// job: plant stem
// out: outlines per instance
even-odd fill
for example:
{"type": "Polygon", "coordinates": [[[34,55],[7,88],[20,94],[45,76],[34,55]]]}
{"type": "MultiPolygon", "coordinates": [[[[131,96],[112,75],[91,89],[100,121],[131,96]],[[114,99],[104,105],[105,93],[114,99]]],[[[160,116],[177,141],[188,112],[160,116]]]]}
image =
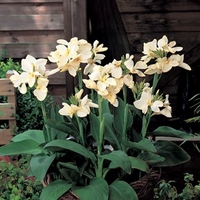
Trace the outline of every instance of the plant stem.
{"type": "Polygon", "coordinates": [[[98,164],[96,174],[97,177],[102,177],[103,173],[103,159],[100,157],[102,153],[102,149],[104,134],[104,128],[105,124],[104,126],[105,121],[103,115],[103,100],[101,96],[99,95],[98,96],[99,113],[99,119],[100,123],[99,130],[99,137],[97,143],[97,154],[98,164]]]}
{"type": "Polygon", "coordinates": [[[147,113],[147,115],[144,115],[142,119],[142,128],[141,133],[143,139],[144,137],[145,139],[146,135],[150,121],[151,117],[151,114],[147,113]]]}
{"type": "MultiPolygon", "coordinates": [[[[124,110],[123,128],[122,131],[122,141],[127,141],[127,126],[128,114],[129,108],[127,103],[124,110]]],[[[125,152],[125,149],[123,148],[125,148],[123,144],[122,147],[125,152]]]]}
{"type": "Polygon", "coordinates": [[[127,87],[128,86],[124,85],[122,91],[123,89],[123,98],[125,105],[127,102],[127,87]]]}
{"type": "Polygon", "coordinates": [[[155,91],[158,83],[162,75],[162,74],[155,73],[153,79],[152,92],[153,95],[155,91]]]}
{"type": "Polygon", "coordinates": [[[44,126],[46,130],[46,133],[45,131],[44,136],[45,142],[47,142],[51,141],[51,137],[49,131],[49,129],[47,125],[47,116],[45,106],[43,101],[41,101],[41,108],[44,122],[44,126]]]}
{"type": "Polygon", "coordinates": [[[80,135],[81,141],[81,143],[84,147],[85,145],[85,139],[83,130],[83,126],[81,121],[79,117],[76,115],[75,114],[78,125],[80,135]]]}
{"type": "Polygon", "coordinates": [[[81,90],[83,86],[82,85],[82,70],[80,68],[77,73],[78,75],[78,82],[79,90],[81,90]]]}

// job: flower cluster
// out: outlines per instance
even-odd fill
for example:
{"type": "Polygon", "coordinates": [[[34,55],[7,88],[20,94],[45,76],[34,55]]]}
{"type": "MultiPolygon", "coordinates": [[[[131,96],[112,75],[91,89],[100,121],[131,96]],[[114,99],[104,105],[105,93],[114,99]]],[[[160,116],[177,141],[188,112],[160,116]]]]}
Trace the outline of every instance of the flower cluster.
{"type": "MultiPolygon", "coordinates": [[[[157,74],[158,76],[168,71],[173,67],[181,67],[187,70],[190,70],[190,66],[183,62],[184,58],[184,55],[175,54],[177,51],[181,51],[183,47],[175,47],[176,43],[175,41],[168,42],[168,38],[164,35],[161,39],[152,41],[144,44],[143,52],[144,56],[138,62],[134,63],[133,59],[133,55],[126,54],[121,60],[114,60],[104,66],[100,65],[105,56],[102,52],[106,51],[108,49],[105,47],[96,40],[92,45],[84,39],[79,40],[75,37],[68,42],[62,39],[57,40],[58,44],[55,51],[52,51],[48,57],[49,61],[57,64],[57,68],[51,71],[46,70],[47,59],[36,59],[32,56],[28,55],[25,59],[22,59],[22,68],[23,72],[19,75],[15,70],[11,80],[16,88],[18,86],[19,91],[24,94],[27,90],[26,86],[35,87],[34,94],[40,101],[44,100],[47,94],[48,76],[57,72],[61,72],[68,71],[74,78],[81,69],[81,64],[85,63],[83,74],[88,75],[88,79],[81,79],[84,83],[86,87],[95,91],[104,99],[107,99],[113,106],[118,107],[118,100],[117,95],[125,85],[135,93],[135,82],[133,79],[133,74],[143,77],[147,75],[157,74]],[[151,60],[154,60],[155,62],[148,65],[151,60]]],[[[156,85],[153,85],[152,88],[143,86],[144,88],[141,94],[135,99],[134,106],[145,114],[150,109],[153,114],[162,114],[168,117],[171,117],[171,108],[169,105],[169,97],[167,94],[165,99],[158,95],[158,93],[154,94],[156,85]]],[[[90,113],[90,109],[87,107],[94,106],[86,95],[81,101],[80,97],[83,92],[79,87],[80,93],[76,94],[79,104],[68,105],[67,103],[63,103],[64,107],[60,112],[61,115],[69,115],[71,118],[75,113],[80,117],[90,113]]]]}
{"type": "Polygon", "coordinates": [[[171,117],[172,116],[171,113],[172,109],[169,103],[169,95],[167,94],[163,102],[163,99],[160,95],[159,97],[158,91],[154,96],[152,93],[152,88],[148,87],[149,88],[145,88],[142,92],[140,99],[139,99],[134,102],[134,106],[138,109],[142,111],[142,113],[146,114],[148,111],[153,112],[154,115],[158,115],[161,114],[167,117],[171,117]],[[161,111],[160,108],[163,108],[161,111]]]}
{"type": "Polygon", "coordinates": [[[23,58],[21,64],[23,72],[20,75],[17,71],[13,71],[14,75],[11,76],[10,79],[14,85],[15,88],[16,86],[23,95],[27,92],[27,85],[32,88],[34,85],[35,89],[33,92],[35,96],[36,96],[38,100],[43,101],[46,97],[48,89],[47,88],[48,82],[49,84],[48,76],[53,74],[59,71],[60,70],[56,69],[50,71],[46,69],[47,59],[36,59],[32,56],[28,54],[24,60],[23,58]]]}
{"type": "Polygon", "coordinates": [[[152,64],[149,65],[147,71],[146,69],[145,74],[150,75],[157,73],[159,74],[164,73],[170,71],[172,67],[176,67],[178,66],[183,68],[187,70],[190,70],[190,66],[187,64],[183,62],[184,58],[184,55],[174,54],[178,51],[180,51],[184,48],[180,47],[175,47],[176,43],[175,41],[172,41],[168,43],[168,38],[164,35],[162,38],[157,41],[155,38],[152,42],[144,43],[143,54],[145,55],[140,59],[147,63],[152,60],[156,60],[156,62],[152,64]],[[171,53],[169,57],[168,54],[171,53]]]}

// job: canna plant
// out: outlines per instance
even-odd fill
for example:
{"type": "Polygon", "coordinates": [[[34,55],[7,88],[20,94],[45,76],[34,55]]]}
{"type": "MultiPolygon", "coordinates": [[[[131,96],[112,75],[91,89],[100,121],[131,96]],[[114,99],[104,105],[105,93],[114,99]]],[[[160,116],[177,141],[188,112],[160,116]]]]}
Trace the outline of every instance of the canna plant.
{"type": "Polygon", "coordinates": [[[138,200],[137,194],[130,185],[127,177],[131,176],[136,177],[138,172],[148,173],[150,167],[174,166],[188,161],[190,157],[182,148],[173,142],[165,141],[151,141],[148,136],[168,136],[181,137],[186,139],[192,137],[185,132],[164,126],[159,127],[153,131],[148,130],[151,119],[156,115],[163,115],[170,118],[172,109],[169,102],[169,94],[160,94],[157,85],[162,75],[175,67],[181,67],[189,71],[191,69],[184,61],[184,56],[175,53],[182,50],[182,47],[175,47],[175,41],[169,42],[165,35],[161,39],[150,42],[144,44],[143,57],[138,61],[134,63],[132,55],[125,54],[119,61],[115,59],[102,67],[101,63],[105,56],[103,52],[108,49],[97,41],[92,44],[82,39],[72,38],[69,42],[60,38],[55,50],[49,54],[48,61],[57,64],[57,68],[51,71],[46,70],[47,59],[37,59],[30,55],[21,61],[23,73],[14,71],[14,75],[10,78],[16,88],[24,95],[27,91],[27,87],[33,88],[33,93],[40,102],[44,120],[44,130],[28,130],[14,137],[11,143],[0,148],[0,155],[31,154],[30,173],[38,180],[42,181],[44,188],[39,199],[57,199],[65,193],[71,191],[82,200],[87,200],[93,195],[93,199],[102,200],[128,199],[138,200]],[[49,113],[46,112],[44,102],[48,92],[48,77],[53,74],[67,71],[73,77],[78,77],[78,85],[74,89],[74,93],[61,106],[53,106],[49,113]],[[129,89],[133,95],[133,103],[129,102],[126,95],[129,89]],[[153,83],[145,83],[145,76],[153,76],[153,83]],[[134,80],[134,76],[140,76],[144,80],[140,82],[134,80]]]}

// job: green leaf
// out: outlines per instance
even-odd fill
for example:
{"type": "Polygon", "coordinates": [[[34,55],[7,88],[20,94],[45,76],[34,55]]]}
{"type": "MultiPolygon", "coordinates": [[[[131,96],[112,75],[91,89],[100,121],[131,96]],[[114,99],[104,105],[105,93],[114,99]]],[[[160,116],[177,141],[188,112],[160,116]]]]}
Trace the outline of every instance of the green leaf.
{"type": "Polygon", "coordinates": [[[186,139],[190,139],[192,136],[187,133],[183,131],[177,130],[171,127],[167,126],[161,126],[157,128],[157,129],[150,133],[151,135],[156,136],[160,136],[175,137],[186,139]]]}
{"type": "Polygon", "coordinates": [[[187,152],[175,143],[170,141],[155,141],[155,143],[154,144],[157,150],[157,154],[165,158],[166,159],[162,162],[156,164],[153,166],[159,167],[163,167],[174,166],[185,163],[185,162],[189,161],[191,157],[190,156],[187,152]]]}
{"type": "Polygon", "coordinates": [[[87,200],[91,199],[98,200],[108,200],[109,192],[109,188],[107,182],[102,178],[93,178],[87,186],[79,188],[72,188],[73,192],[79,197],[82,199],[80,200],[87,200]]]}
{"type": "Polygon", "coordinates": [[[111,184],[109,186],[109,192],[110,192],[109,196],[109,200],[118,200],[116,199],[125,200],[138,200],[138,197],[135,191],[127,182],[123,181],[116,180],[118,181],[115,181],[111,184]]]}
{"type": "MultiPolygon", "coordinates": [[[[99,156],[104,159],[109,160],[115,164],[113,165],[115,165],[121,168],[126,172],[129,174],[131,174],[131,162],[127,154],[124,152],[120,150],[115,150],[117,151],[112,151],[112,152],[108,154],[103,155],[99,156]]],[[[111,166],[112,168],[112,163],[111,166]]]]}
{"type": "Polygon", "coordinates": [[[56,200],[71,188],[72,184],[68,184],[66,181],[62,180],[57,180],[53,182],[48,185],[43,189],[41,194],[40,196],[40,200],[56,200]]]}
{"type": "Polygon", "coordinates": [[[91,125],[90,129],[91,133],[97,143],[99,140],[99,135],[100,127],[100,123],[99,118],[95,115],[96,114],[90,113],[89,117],[90,115],[90,125],[91,125]]]}
{"type": "Polygon", "coordinates": [[[142,139],[138,142],[124,141],[123,142],[123,143],[126,147],[133,148],[146,151],[152,152],[156,152],[156,150],[153,144],[149,139],[144,138],[142,139]]]}
{"type": "Polygon", "coordinates": [[[131,168],[133,169],[137,169],[144,172],[148,172],[149,171],[149,167],[145,161],[139,158],[135,157],[133,157],[129,156],[129,158],[131,162],[131,168]]]}
{"type": "Polygon", "coordinates": [[[83,146],[75,142],[67,140],[63,140],[57,139],[58,140],[54,140],[48,143],[44,146],[44,149],[46,149],[50,150],[54,152],[58,152],[60,151],[67,150],[72,151],[81,155],[87,158],[92,159],[90,160],[94,163],[96,160],[96,159],[95,155],[83,146]]]}
{"type": "Polygon", "coordinates": [[[47,120],[47,125],[52,128],[56,129],[58,131],[66,134],[71,135],[78,139],[79,141],[80,137],[78,133],[78,131],[71,123],[59,121],[50,119],[47,120]]]}
{"type": "MultiPolygon", "coordinates": [[[[139,158],[135,157],[130,157],[129,155],[129,157],[131,164],[131,168],[133,169],[137,169],[141,171],[147,172],[149,171],[149,167],[146,162],[139,158]]],[[[109,169],[113,169],[118,168],[118,166],[112,162],[111,162],[109,166],[109,169]]]]}
{"type": "Polygon", "coordinates": [[[133,122],[133,117],[129,109],[129,108],[128,104],[124,104],[126,103],[121,99],[119,97],[119,103],[118,107],[114,107],[114,115],[113,113],[114,119],[114,125],[115,129],[118,133],[122,133],[123,131],[124,126],[126,123],[126,130],[128,130],[131,126],[133,122]],[[125,113],[126,110],[129,113],[125,113]],[[127,114],[127,119],[126,117],[127,114]]]}
{"type": "MultiPolygon", "coordinates": [[[[63,162],[59,162],[60,165],[75,172],[79,174],[81,174],[79,168],[77,167],[78,166],[73,163],[68,163],[70,162],[65,163],[63,162]]],[[[91,179],[95,176],[93,176],[91,175],[85,171],[84,170],[82,174],[91,179]]]]}
{"type": "Polygon", "coordinates": [[[108,113],[107,113],[103,115],[105,119],[105,127],[104,136],[105,140],[106,140],[116,149],[121,149],[118,139],[117,133],[114,131],[113,126],[113,122],[114,118],[112,114],[108,113]]]}
{"type": "Polygon", "coordinates": [[[138,158],[143,160],[149,165],[153,165],[157,163],[163,162],[165,159],[165,158],[161,156],[151,152],[149,152],[143,151],[145,152],[141,152],[138,156],[138,158]]]}
{"type": "Polygon", "coordinates": [[[54,154],[50,156],[47,155],[42,153],[32,157],[30,161],[30,164],[31,170],[33,174],[38,180],[42,181],[47,173],[48,170],[56,156],[55,154],[54,154]]]}
{"type": "Polygon", "coordinates": [[[17,135],[12,138],[12,141],[17,142],[25,140],[31,140],[35,141],[40,144],[44,143],[45,142],[44,137],[43,131],[39,130],[28,130],[24,132],[17,135]]]}
{"type": "Polygon", "coordinates": [[[40,145],[40,144],[33,140],[22,140],[24,141],[12,142],[1,147],[0,148],[0,155],[11,155],[28,154],[37,154],[42,152],[42,148],[38,146],[40,145]]]}

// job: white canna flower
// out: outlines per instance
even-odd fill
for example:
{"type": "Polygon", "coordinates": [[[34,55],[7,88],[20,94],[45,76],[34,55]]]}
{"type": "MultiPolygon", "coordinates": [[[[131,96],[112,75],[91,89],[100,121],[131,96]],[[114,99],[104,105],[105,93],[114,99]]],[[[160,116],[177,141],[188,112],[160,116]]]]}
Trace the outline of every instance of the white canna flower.
{"type": "Polygon", "coordinates": [[[121,60],[119,61],[118,62],[115,58],[112,62],[112,63],[109,64],[111,68],[111,73],[112,77],[117,78],[121,78],[122,77],[122,73],[121,62],[122,64],[121,60]]]}
{"type": "Polygon", "coordinates": [[[60,115],[68,116],[72,118],[75,113],[77,113],[78,109],[79,109],[78,106],[74,105],[70,105],[64,102],[62,103],[63,107],[63,108],[60,109],[59,112],[60,115]]]}
{"type": "Polygon", "coordinates": [[[160,112],[160,107],[164,106],[163,105],[163,102],[159,100],[153,101],[154,96],[151,94],[151,90],[150,89],[147,93],[147,91],[143,91],[139,100],[137,100],[134,102],[134,106],[138,109],[142,111],[145,115],[150,107],[153,112],[160,112]]]}
{"type": "Polygon", "coordinates": [[[39,101],[42,101],[46,98],[47,94],[48,91],[47,86],[49,82],[50,81],[46,78],[40,77],[37,79],[37,84],[36,88],[33,92],[34,96],[35,95],[39,101]]]}
{"type": "Polygon", "coordinates": [[[169,97],[168,93],[165,97],[165,99],[163,105],[164,108],[158,112],[154,112],[153,115],[160,115],[160,114],[165,116],[169,118],[172,117],[171,112],[172,114],[172,109],[169,102],[169,97]]]}
{"type": "Polygon", "coordinates": [[[168,43],[168,39],[165,34],[161,39],[158,40],[158,49],[160,49],[166,52],[176,53],[174,52],[179,51],[180,51],[184,48],[180,47],[173,47],[177,44],[176,43],[175,41],[172,41],[168,43]]]}
{"type": "Polygon", "coordinates": [[[81,97],[83,93],[83,89],[82,89],[74,95],[74,99],[71,105],[67,104],[68,103],[63,103],[63,108],[59,110],[59,112],[61,115],[70,116],[72,118],[75,113],[78,117],[86,117],[89,113],[90,115],[90,107],[98,108],[98,104],[93,103],[91,99],[88,98],[88,95],[85,95],[81,100],[81,97]]]}
{"type": "Polygon", "coordinates": [[[29,87],[33,87],[34,83],[35,84],[37,76],[42,76],[39,71],[36,71],[36,69],[40,69],[44,66],[40,64],[43,63],[45,66],[45,62],[42,60],[44,62],[40,62],[40,60],[35,59],[33,56],[29,55],[28,54],[24,60],[23,58],[21,62],[22,68],[22,70],[25,72],[22,72],[21,77],[24,81],[25,79],[29,86],[29,87]]]}

